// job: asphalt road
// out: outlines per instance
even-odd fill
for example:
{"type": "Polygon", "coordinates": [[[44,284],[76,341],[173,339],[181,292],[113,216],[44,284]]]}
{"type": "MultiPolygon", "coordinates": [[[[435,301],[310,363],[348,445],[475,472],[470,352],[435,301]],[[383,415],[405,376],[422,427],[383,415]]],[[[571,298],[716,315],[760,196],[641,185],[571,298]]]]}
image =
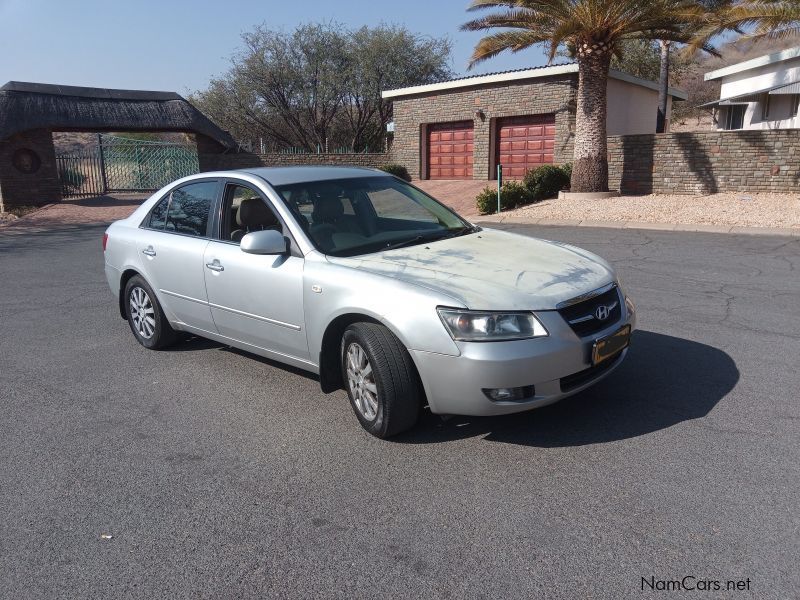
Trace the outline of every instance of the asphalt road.
{"type": "Polygon", "coordinates": [[[0,596],[6,598],[239,597],[452,598],[796,597],[800,584],[800,409],[800,239],[595,229],[523,228],[524,232],[580,244],[614,261],[639,307],[639,328],[626,364],[595,388],[554,406],[508,418],[440,420],[428,415],[414,432],[392,441],[376,440],[360,429],[342,392],[323,396],[314,377],[214,344],[195,339],[163,353],[139,347],[119,315],[102,276],[101,228],[76,228],[33,234],[13,227],[0,233],[0,596]],[[686,576],[716,580],[749,579],[750,592],[642,592],[642,579],[679,580],[686,576]]]}

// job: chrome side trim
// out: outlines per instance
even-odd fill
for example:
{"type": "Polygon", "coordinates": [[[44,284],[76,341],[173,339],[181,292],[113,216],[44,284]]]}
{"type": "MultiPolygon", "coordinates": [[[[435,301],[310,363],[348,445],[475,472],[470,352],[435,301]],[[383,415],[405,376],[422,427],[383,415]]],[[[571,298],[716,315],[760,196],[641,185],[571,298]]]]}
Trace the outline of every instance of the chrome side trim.
{"type": "Polygon", "coordinates": [[[603,294],[617,287],[617,282],[611,282],[611,283],[591,291],[567,300],[556,305],[556,311],[588,300],[592,298],[603,294]]]}
{"type": "Polygon", "coordinates": [[[228,307],[212,303],[207,303],[210,307],[257,320],[271,324],[283,327],[297,331],[301,330],[301,326],[283,322],[265,317],[230,308],[228,307]]]}
{"type": "Polygon", "coordinates": [[[163,293],[170,296],[197,303],[204,305],[208,305],[207,301],[180,294],[170,291],[163,289],[159,289],[159,292],[163,293]]]}
{"type": "Polygon", "coordinates": [[[200,304],[257,320],[297,331],[301,330],[300,326],[296,325],[241,311],[228,307],[212,303],[159,288],[159,292],[175,297],[200,304]]]}

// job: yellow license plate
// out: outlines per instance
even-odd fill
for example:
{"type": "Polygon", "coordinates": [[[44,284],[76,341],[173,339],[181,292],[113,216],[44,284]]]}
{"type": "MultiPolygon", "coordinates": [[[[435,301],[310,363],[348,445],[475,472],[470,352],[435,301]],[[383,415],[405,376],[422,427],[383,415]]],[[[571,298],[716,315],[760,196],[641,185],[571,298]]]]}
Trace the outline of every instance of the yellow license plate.
{"type": "Polygon", "coordinates": [[[592,364],[596,365],[613,356],[629,346],[631,334],[631,325],[625,325],[616,332],[604,338],[599,339],[594,342],[592,353],[592,364]]]}

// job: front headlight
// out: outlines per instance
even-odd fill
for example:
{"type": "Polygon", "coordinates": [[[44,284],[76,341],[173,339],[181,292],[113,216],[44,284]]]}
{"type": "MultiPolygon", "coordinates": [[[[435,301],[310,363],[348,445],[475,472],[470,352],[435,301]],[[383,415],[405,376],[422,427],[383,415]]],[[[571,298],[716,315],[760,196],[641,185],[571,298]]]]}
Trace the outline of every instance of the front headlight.
{"type": "Polygon", "coordinates": [[[501,341],[525,339],[548,336],[548,332],[532,312],[497,312],[477,311],[439,307],[437,310],[442,321],[455,341],[501,341]]]}

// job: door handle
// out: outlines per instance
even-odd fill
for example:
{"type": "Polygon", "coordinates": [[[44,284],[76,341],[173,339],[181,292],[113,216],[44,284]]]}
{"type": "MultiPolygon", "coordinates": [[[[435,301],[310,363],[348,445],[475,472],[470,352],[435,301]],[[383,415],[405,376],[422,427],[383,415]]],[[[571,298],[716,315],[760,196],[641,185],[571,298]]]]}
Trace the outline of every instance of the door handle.
{"type": "Polygon", "coordinates": [[[152,246],[148,246],[147,248],[142,250],[142,253],[147,256],[151,257],[156,256],[156,252],[153,248],[152,246]]]}
{"type": "Polygon", "coordinates": [[[211,270],[216,272],[220,272],[224,271],[224,267],[219,263],[219,261],[215,259],[214,261],[210,263],[206,263],[206,267],[211,270]]]}

